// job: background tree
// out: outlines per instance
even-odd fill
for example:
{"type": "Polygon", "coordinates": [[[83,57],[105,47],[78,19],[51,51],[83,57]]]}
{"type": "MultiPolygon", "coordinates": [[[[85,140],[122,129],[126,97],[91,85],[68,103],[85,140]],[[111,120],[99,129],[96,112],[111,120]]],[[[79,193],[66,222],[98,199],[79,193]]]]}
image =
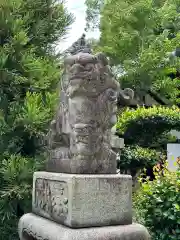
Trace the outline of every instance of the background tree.
{"type": "MultiPolygon", "coordinates": [[[[179,49],[180,37],[180,0],[86,0],[87,10],[87,29],[92,29],[98,27],[101,35],[95,51],[103,51],[108,55],[116,75],[120,82],[122,87],[128,87],[133,88],[140,97],[145,95],[149,90],[157,93],[161,96],[167,98],[173,104],[178,105],[180,102],[180,81],[179,77],[180,57],[179,49]]],[[[129,109],[121,109],[118,118],[117,126],[118,135],[124,138],[125,142],[125,147],[121,153],[121,158],[118,164],[122,172],[129,172],[134,176],[140,169],[152,167],[162,158],[162,154],[166,154],[166,147],[168,142],[175,142],[176,140],[169,132],[173,129],[180,130],[179,119],[180,121],[180,111],[178,107],[154,107],[151,108],[139,107],[135,110],[129,109]]],[[[154,181],[146,180],[139,189],[133,200],[136,214],[136,221],[145,225],[150,231],[153,240],[180,239],[179,222],[180,207],[179,198],[179,171],[172,173],[163,168],[159,173],[153,172],[154,181]]]]}
{"type": "Polygon", "coordinates": [[[174,52],[179,45],[180,39],[180,27],[179,23],[180,13],[180,0],[147,0],[149,1],[143,0],[139,1],[135,0],[131,1],[111,0],[106,1],[102,0],[86,0],[87,8],[87,20],[89,28],[96,27],[98,26],[93,24],[99,20],[99,29],[101,34],[99,44],[99,49],[104,52],[110,57],[112,65],[121,70],[119,73],[118,77],[123,87],[132,87],[138,91],[142,92],[151,89],[167,97],[174,103],[179,103],[179,90],[178,88],[180,83],[178,77],[172,81],[167,73],[172,72],[176,72],[180,65],[180,58],[174,57],[170,53],[174,52]]]}
{"type": "MultiPolygon", "coordinates": [[[[120,81],[122,88],[129,87],[134,89],[136,93],[142,100],[149,90],[154,92],[170,100],[169,102],[173,104],[179,104],[180,100],[179,96],[180,92],[179,68],[180,64],[179,52],[180,32],[180,0],[162,0],[143,0],[139,1],[135,0],[131,1],[126,0],[86,0],[87,10],[87,29],[99,28],[100,32],[100,38],[94,47],[94,51],[104,51],[109,58],[116,78],[120,81]]],[[[171,109],[167,108],[155,107],[150,109],[140,108],[136,110],[125,109],[119,113],[117,127],[118,135],[124,138],[125,142],[125,147],[121,152],[121,158],[118,162],[118,167],[123,172],[130,173],[135,177],[138,171],[145,167],[150,169],[149,175],[153,174],[152,167],[166,155],[166,147],[168,142],[174,142],[177,140],[168,132],[172,129],[179,129],[178,118],[179,112],[177,108],[171,109]]]]}
{"type": "MultiPolygon", "coordinates": [[[[180,100],[179,96],[180,92],[179,66],[180,66],[179,50],[180,34],[180,0],[139,0],[86,0],[87,10],[87,29],[99,28],[100,32],[100,37],[99,41],[96,45],[95,51],[103,51],[109,56],[111,64],[117,79],[119,79],[122,88],[128,87],[133,88],[140,98],[146,95],[148,90],[158,93],[161,96],[169,99],[172,104],[179,104],[180,100]]],[[[178,118],[179,112],[177,108],[173,109],[157,108],[155,107],[150,109],[140,108],[136,110],[126,109],[120,113],[117,126],[118,134],[124,137],[126,146],[122,151],[120,160],[118,166],[123,171],[130,171],[132,175],[136,174],[138,170],[144,167],[151,167],[159,161],[161,155],[166,153],[166,144],[177,140],[168,133],[172,129],[179,129],[178,118]]]]}
{"type": "Polygon", "coordinates": [[[49,122],[52,118],[56,99],[56,87],[60,77],[60,70],[58,67],[58,57],[55,53],[55,46],[60,39],[64,36],[73,19],[71,15],[65,9],[63,2],[50,0],[39,0],[35,1],[27,0],[2,0],[0,3],[0,196],[0,225],[1,239],[18,239],[17,234],[17,226],[18,218],[25,212],[31,210],[32,175],[35,170],[39,169],[44,159],[43,139],[45,135],[49,122]]]}

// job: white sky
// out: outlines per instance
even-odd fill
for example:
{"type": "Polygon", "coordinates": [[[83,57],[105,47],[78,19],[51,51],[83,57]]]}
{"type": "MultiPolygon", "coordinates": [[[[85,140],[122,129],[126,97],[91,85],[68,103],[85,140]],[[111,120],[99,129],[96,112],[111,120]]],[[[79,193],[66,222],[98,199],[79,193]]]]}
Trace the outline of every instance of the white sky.
{"type": "MultiPolygon", "coordinates": [[[[81,36],[84,31],[85,26],[86,24],[85,20],[86,14],[85,0],[66,0],[66,4],[69,11],[74,14],[75,18],[76,18],[74,23],[72,24],[71,28],[68,33],[65,40],[59,43],[58,50],[63,51],[69,47],[81,36]]],[[[99,38],[99,32],[91,32],[87,34],[87,37],[99,38]]]]}

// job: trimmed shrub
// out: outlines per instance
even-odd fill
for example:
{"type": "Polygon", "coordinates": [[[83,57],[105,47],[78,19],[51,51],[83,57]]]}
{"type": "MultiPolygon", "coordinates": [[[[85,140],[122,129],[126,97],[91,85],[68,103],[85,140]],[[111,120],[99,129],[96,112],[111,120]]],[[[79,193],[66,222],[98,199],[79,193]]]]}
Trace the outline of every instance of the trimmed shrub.
{"type": "Polygon", "coordinates": [[[137,144],[142,147],[148,147],[152,144],[154,144],[161,135],[169,132],[173,129],[180,130],[180,111],[178,107],[170,107],[154,106],[150,108],[140,107],[134,110],[128,108],[119,115],[118,120],[116,127],[119,135],[123,135],[125,137],[127,144],[137,144]]]}
{"type": "Polygon", "coordinates": [[[157,164],[157,163],[159,159],[159,154],[154,150],[146,148],[143,148],[136,145],[131,145],[133,146],[127,146],[123,149],[122,149],[120,158],[118,162],[118,167],[123,173],[126,172],[130,171],[132,176],[136,174],[139,170],[144,169],[142,168],[152,167],[157,164]]]}
{"type": "Polygon", "coordinates": [[[150,108],[140,107],[134,110],[134,109],[125,108],[118,116],[118,121],[116,125],[117,135],[124,138],[125,147],[121,152],[120,162],[118,160],[118,168],[124,173],[129,173],[133,176],[137,175],[143,168],[147,168],[149,173],[148,174],[153,175],[152,170],[153,166],[157,164],[160,158],[164,160],[164,157],[166,154],[167,143],[172,142],[176,142],[176,138],[171,135],[170,132],[173,129],[180,130],[180,113],[179,109],[175,106],[171,108],[167,107],[158,106],[154,106],[150,108]]]}
{"type": "Polygon", "coordinates": [[[134,206],[136,214],[136,220],[144,224],[149,230],[152,236],[152,240],[180,240],[180,168],[175,172],[171,172],[167,170],[166,164],[163,168],[159,168],[159,164],[154,168],[155,180],[150,182],[148,178],[143,184],[142,181],[144,179],[140,179],[141,187],[134,197],[134,206]]]}

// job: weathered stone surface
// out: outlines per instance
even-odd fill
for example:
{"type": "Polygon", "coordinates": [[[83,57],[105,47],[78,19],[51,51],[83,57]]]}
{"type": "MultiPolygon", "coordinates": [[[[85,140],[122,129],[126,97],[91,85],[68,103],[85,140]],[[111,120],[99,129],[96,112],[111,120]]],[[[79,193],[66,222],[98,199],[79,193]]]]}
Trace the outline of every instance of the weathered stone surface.
{"type": "Polygon", "coordinates": [[[61,225],[55,223],[46,219],[44,219],[33,214],[26,214],[20,219],[19,226],[19,232],[20,240],[82,240],[139,240],[150,240],[150,237],[145,227],[141,225],[137,224],[133,224],[121,226],[115,226],[101,227],[91,228],[71,229],[61,225]]]}
{"type": "Polygon", "coordinates": [[[73,228],[89,227],[94,226],[101,226],[123,224],[132,224],[132,205],[131,194],[132,185],[131,176],[125,175],[89,175],[67,174],[59,173],[37,172],[34,175],[33,198],[33,212],[37,214],[73,228]]]}
{"type": "Polygon", "coordinates": [[[114,77],[108,64],[108,60],[102,52],[95,55],[92,54],[90,47],[85,40],[85,34],[68,49],[67,53],[72,54],[64,58],[64,73],[60,85],[60,100],[57,112],[55,118],[51,124],[48,136],[49,156],[47,163],[47,171],[52,172],[56,172],[80,174],[116,174],[116,154],[119,144],[117,137],[112,140],[111,134],[111,129],[116,122],[117,103],[117,99],[126,103],[135,95],[132,89],[121,89],[119,84],[114,77]]]}
{"type": "Polygon", "coordinates": [[[116,154],[111,145],[111,128],[116,123],[117,99],[117,93],[119,88],[119,84],[113,77],[108,65],[107,59],[102,53],[95,56],[88,53],[83,53],[81,52],[75,55],[67,57],[64,62],[65,64],[65,69],[63,78],[61,84],[61,100],[56,118],[52,122],[48,137],[49,143],[49,152],[50,154],[46,169],[50,172],[56,172],[84,174],[92,173],[93,174],[107,174],[116,173],[116,154]]]}

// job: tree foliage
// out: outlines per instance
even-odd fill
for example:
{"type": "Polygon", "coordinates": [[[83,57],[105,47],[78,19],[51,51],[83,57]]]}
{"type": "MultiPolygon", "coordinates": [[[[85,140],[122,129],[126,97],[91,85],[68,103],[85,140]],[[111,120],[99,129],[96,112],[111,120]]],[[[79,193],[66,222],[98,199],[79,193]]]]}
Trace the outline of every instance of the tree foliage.
{"type": "Polygon", "coordinates": [[[89,25],[94,22],[99,18],[100,19],[99,28],[101,35],[99,45],[99,49],[107,54],[111,59],[112,64],[117,67],[120,66],[123,71],[118,76],[123,87],[132,87],[138,91],[143,90],[151,89],[156,91],[170,99],[175,103],[179,102],[178,96],[179,94],[180,79],[176,78],[172,81],[166,72],[175,71],[180,67],[180,58],[176,57],[172,57],[171,52],[175,51],[178,46],[179,48],[180,36],[180,27],[179,23],[180,13],[180,0],[160,0],[156,1],[152,0],[143,0],[139,1],[135,0],[131,1],[125,0],[86,0],[87,8],[87,21],[89,25]]]}
{"type": "Polygon", "coordinates": [[[121,173],[129,173],[133,176],[134,176],[140,171],[144,168],[149,168],[154,166],[155,165],[156,165],[160,158],[160,154],[155,151],[157,150],[147,148],[143,148],[139,146],[138,145],[128,145],[123,149],[122,149],[120,158],[118,162],[118,169],[120,169],[121,173]]]}
{"type": "MultiPolygon", "coordinates": [[[[98,44],[96,44],[95,51],[102,51],[108,55],[116,77],[120,82],[122,88],[127,87],[133,88],[139,96],[147,94],[147,89],[156,92],[161,96],[169,99],[172,103],[177,104],[180,102],[179,94],[180,80],[176,74],[179,70],[180,62],[180,58],[174,52],[178,49],[180,40],[180,0],[147,0],[134,1],[124,0],[86,0],[87,10],[87,29],[99,28],[101,34],[98,44]],[[172,81],[171,75],[174,76],[172,81]]],[[[169,141],[176,141],[168,132],[173,129],[179,130],[179,108],[173,108],[155,107],[148,109],[138,107],[137,111],[128,109],[119,114],[117,126],[118,135],[125,138],[125,147],[121,152],[121,157],[118,166],[123,171],[129,170],[133,176],[139,169],[146,167],[151,167],[160,160],[160,152],[164,154],[166,150],[166,146],[169,141]]]]}
{"type": "Polygon", "coordinates": [[[60,70],[58,66],[58,60],[54,48],[55,44],[63,37],[73,20],[72,16],[66,11],[63,3],[59,1],[45,0],[29,1],[31,0],[2,0],[0,3],[0,196],[0,230],[2,239],[17,239],[17,219],[25,212],[31,210],[31,202],[32,174],[35,170],[39,169],[44,158],[43,153],[43,141],[49,122],[52,118],[56,101],[56,86],[60,76],[60,70]]]}
{"type": "Polygon", "coordinates": [[[87,7],[86,14],[86,20],[87,30],[91,29],[92,30],[93,30],[99,27],[99,20],[100,10],[103,8],[104,4],[104,0],[86,0],[85,3],[87,7]]]}

